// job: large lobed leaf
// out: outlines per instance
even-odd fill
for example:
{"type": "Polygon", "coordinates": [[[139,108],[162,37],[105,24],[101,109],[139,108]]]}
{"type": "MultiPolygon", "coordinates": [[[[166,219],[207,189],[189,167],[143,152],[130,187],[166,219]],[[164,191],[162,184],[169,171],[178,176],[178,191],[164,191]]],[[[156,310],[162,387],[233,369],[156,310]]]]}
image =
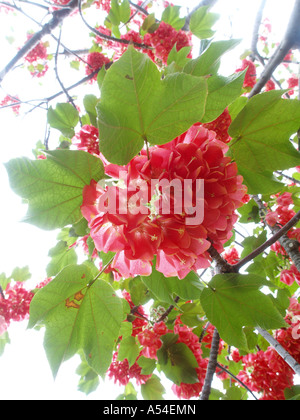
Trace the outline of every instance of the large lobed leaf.
{"type": "Polygon", "coordinates": [[[230,147],[232,155],[236,161],[240,172],[244,177],[245,182],[249,189],[249,193],[253,194],[262,193],[273,193],[279,191],[281,184],[276,181],[273,176],[273,171],[288,169],[299,165],[300,159],[300,155],[293,146],[290,141],[290,136],[297,132],[299,128],[300,114],[300,102],[297,100],[290,100],[281,98],[283,91],[271,91],[256,96],[252,98],[237,116],[230,127],[229,133],[233,140],[230,147]]]}
{"type": "Polygon", "coordinates": [[[161,74],[153,62],[145,55],[136,51],[133,47],[129,47],[120,59],[109,69],[104,80],[101,91],[101,100],[97,107],[100,142],[100,150],[110,162],[118,164],[126,164],[143,148],[145,140],[153,145],[167,143],[187,130],[192,125],[201,120],[204,114],[207,94],[207,81],[203,78],[181,73],[170,74],[161,81],[161,74]]]}
{"type": "Polygon", "coordinates": [[[208,319],[218,330],[222,339],[227,343],[241,349],[247,350],[247,343],[245,335],[243,331],[243,327],[260,327],[266,329],[278,329],[286,326],[284,320],[273,303],[270,297],[259,290],[265,283],[264,279],[252,274],[247,275],[233,274],[223,274],[221,275],[216,275],[211,281],[208,288],[204,289],[201,295],[201,304],[206,313],[208,319]]]}
{"type": "Polygon", "coordinates": [[[99,180],[104,176],[104,170],[103,165],[100,159],[88,153],[81,151],[59,150],[47,151],[47,159],[41,160],[31,160],[27,158],[19,158],[11,160],[5,165],[8,173],[11,187],[15,193],[28,201],[28,212],[25,221],[47,230],[64,227],[64,226],[78,222],[82,216],[80,209],[82,202],[82,193],[84,186],[89,184],[92,179],[99,180]]]}
{"type": "Polygon", "coordinates": [[[104,376],[111,362],[113,349],[118,336],[121,325],[124,318],[122,300],[116,296],[112,286],[100,279],[94,282],[92,274],[86,265],[70,265],[63,270],[47,285],[38,291],[31,302],[30,310],[29,329],[38,324],[45,325],[46,329],[44,341],[45,350],[54,376],[56,375],[62,363],[70,358],[83,348],[87,362],[99,375],[104,376]]]}

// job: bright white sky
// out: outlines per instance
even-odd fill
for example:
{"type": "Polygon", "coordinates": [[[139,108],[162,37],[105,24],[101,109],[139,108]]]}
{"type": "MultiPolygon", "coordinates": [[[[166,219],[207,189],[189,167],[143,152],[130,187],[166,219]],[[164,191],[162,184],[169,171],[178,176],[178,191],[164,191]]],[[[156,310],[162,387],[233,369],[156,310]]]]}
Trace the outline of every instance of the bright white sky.
{"type": "MultiPolygon", "coordinates": [[[[9,188],[7,174],[2,164],[15,157],[26,156],[32,157],[31,152],[38,140],[43,140],[45,127],[44,113],[37,110],[23,118],[14,118],[12,110],[0,110],[1,141],[0,146],[0,183],[1,187],[0,228],[1,235],[0,248],[1,263],[0,271],[10,275],[15,267],[29,266],[32,274],[30,285],[34,286],[46,277],[45,267],[48,263],[48,250],[55,245],[57,232],[46,232],[20,222],[26,213],[26,208],[18,197],[9,188]]],[[[0,359],[0,399],[113,399],[124,390],[111,383],[100,385],[97,391],[88,397],[76,390],[79,377],[74,372],[79,363],[79,358],[64,363],[54,383],[42,345],[43,333],[35,331],[26,331],[26,323],[11,325],[9,330],[11,344],[7,346],[4,354],[0,359]]],[[[220,0],[214,10],[222,15],[217,25],[219,39],[225,39],[230,36],[243,39],[243,43],[234,53],[227,56],[223,67],[229,70],[226,75],[232,74],[239,64],[238,58],[244,50],[250,47],[253,25],[260,0],[243,1],[239,0],[220,0]]],[[[1,12],[0,17],[0,71],[14,55],[16,46],[22,46],[28,28],[37,29],[34,24],[28,26],[28,19],[22,18],[18,22],[15,16],[1,12]],[[5,39],[8,35],[16,39],[12,47],[5,39]]],[[[33,94],[29,73],[15,71],[6,77],[0,92],[0,101],[7,92],[14,94],[19,92],[22,99],[41,98],[45,97],[43,85],[38,85],[33,94]]],[[[294,0],[268,0],[265,14],[270,19],[279,41],[286,27],[294,0]]],[[[72,30],[72,39],[65,43],[72,48],[86,47],[82,40],[81,22],[72,30]]],[[[68,86],[78,79],[77,72],[72,70],[63,78],[68,86]]],[[[199,0],[178,1],[172,2],[193,8],[199,0]]],[[[175,399],[171,391],[165,398],[175,399]]],[[[64,27],[64,33],[68,33],[67,23],[64,27]]],[[[61,90],[57,84],[52,91],[61,90]]],[[[98,88],[89,86],[89,90],[98,88]]],[[[63,95],[60,100],[65,101],[63,95]]],[[[82,27],[85,33],[87,28],[82,27]]]]}

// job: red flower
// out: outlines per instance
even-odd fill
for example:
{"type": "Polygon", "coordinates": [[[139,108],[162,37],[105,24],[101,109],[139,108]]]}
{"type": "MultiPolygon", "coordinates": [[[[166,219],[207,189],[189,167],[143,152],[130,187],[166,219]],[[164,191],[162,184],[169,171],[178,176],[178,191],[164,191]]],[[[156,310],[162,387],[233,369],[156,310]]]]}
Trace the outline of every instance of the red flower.
{"type": "Polygon", "coordinates": [[[232,248],[232,249],[224,254],[224,258],[229,264],[233,265],[239,262],[239,255],[237,250],[235,249],[237,248],[232,248]]]}
{"type": "Polygon", "coordinates": [[[294,89],[292,89],[299,86],[299,78],[297,76],[293,75],[292,77],[287,80],[289,90],[290,88],[291,90],[289,92],[290,95],[293,95],[294,93],[294,89]]]}
{"type": "MultiPolygon", "coordinates": [[[[89,75],[95,71],[101,69],[104,65],[109,63],[110,59],[102,54],[102,53],[97,52],[93,52],[87,55],[87,64],[85,70],[87,75],[89,75]]],[[[92,80],[96,80],[97,78],[97,73],[93,78],[92,80]]]]}
{"type": "MultiPolygon", "coordinates": [[[[31,63],[35,62],[39,60],[46,60],[48,56],[47,49],[48,44],[46,43],[39,42],[25,57],[25,60],[31,63]]],[[[27,34],[27,40],[31,39],[33,35],[34,34],[27,34]]]]}
{"type": "Polygon", "coordinates": [[[266,83],[265,88],[266,93],[268,91],[275,90],[276,87],[274,82],[271,80],[270,80],[266,83]]]}
{"type": "Polygon", "coordinates": [[[13,104],[12,109],[15,115],[19,115],[20,106],[19,99],[17,96],[13,97],[9,95],[6,95],[4,99],[0,102],[0,106],[5,106],[11,103],[12,104],[16,103],[18,105],[14,105],[13,104]]]}
{"type": "Polygon", "coordinates": [[[204,127],[215,132],[216,134],[216,138],[219,140],[225,142],[223,143],[228,143],[231,139],[231,138],[228,133],[228,130],[231,124],[232,120],[227,108],[226,108],[222,114],[215,120],[209,123],[205,124],[203,124],[204,127]]]}
{"type": "MultiPolygon", "coordinates": [[[[147,33],[144,37],[144,43],[151,46],[155,49],[155,56],[161,60],[166,64],[167,63],[168,55],[176,43],[177,51],[187,46],[191,46],[191,36],[183,31],[177,31],[170,25],[164,22],[161,22],[158,28],[155,32],[151,33],[147,33]]],[[[191,54],[189,54],[188,58],[191,58],[191,54]]]]}
{"type": "MultiPolygon", "coordinates": [[[[210,257],[207,251],[211,244],[207,239],[210,238],[219,252],[223,252],[223,244],[230,238],[233,225],[237,219],[235,209],[242,205],[242,200],[247,190],[242,184],[242,177],[237,175],[237,167],[225,154],[227,147],[215,138],[215,133],[207,130],[198,124],[194,126],[183,135],[165,146],[149,148],[149,161],[145,150],[124,168],[113,165],[106,165],[106,172],[117,177],[121,170],[125,171],[127,177],[125,182],[127,194],[125,198],[123,188],[113,187],[103,190],[94,182],[84,188],[82,212],[87,219],[91,230],[91,235],[97,249],[106,252],[112,251],[117,253],[112,267],[125,277],[135,275],[150,275],[153,258],[157,256],[157,269],[167,277],[176,276],[183,278],[192,270],[208,267],[210,263],[210,257]],[[191,221],[183,202],[183,196],[176,197],[170,189],[168,194],[159,186],[158,198],[152,206],[153,211],[136,201],[137,187],[142,182],[148,187],[152,180],[162,181],[185,180],[191,180],[190,200],[194,207],[196,203],[196,180],[204,180],[204,199],[203,203],[204,218],[201,222],[191,221]],[[103,206],[108,190],[116,200],[116,212],[105,212],[103,206]],[[164,205],[166,199],[170,206],[166,213],[164,205]],[[181,204],[181,212],[175,211],[181,204]],[[101,211],[98,210],[101,202],[101,211]],[[139,208],[136,212],[137,204],[139,208]]],[[[146,189],[145,204],[152,199],[151,188],[146,189]]]]}
{"type": "Polygon", "coordinates": [[[256,68],[255,64],[251,61],[246,59],[244,59],[240,68],[235,71],[237,72],[244,71],[246,68],[247,70],[244,81],[243,87],[246,88],[248,87],[253,88],[256,83],[256,68]]]}
{"type": "Polygon", "coordinates": [[[99,155],[99,133],[97,128],[91,125],[86,125],[82,126],[80,131],[75,136],[72,140],[72,144],[76,146],[78,150],[83,150],[89,153],[99,155]]]}

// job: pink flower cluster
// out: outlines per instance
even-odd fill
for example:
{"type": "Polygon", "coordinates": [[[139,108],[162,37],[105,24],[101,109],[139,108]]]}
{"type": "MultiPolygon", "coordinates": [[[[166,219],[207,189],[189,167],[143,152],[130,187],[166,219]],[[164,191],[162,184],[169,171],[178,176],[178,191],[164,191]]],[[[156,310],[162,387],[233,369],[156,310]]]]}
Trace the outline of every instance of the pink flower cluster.
{"type": "MultiPolygon", "coordinates": [[[[209,267],[210,257],[207,251],[211,245],[211,241],[219,252],[223,252],[223,245],[232,235],[231,230],[238,217],[234,212],[241,204],[247,189],[242,183],[242,177],[238,175],[236,164],[231,162],[230,158],[225,156],[228,147],[216,138],[216,133],[196,124],[185,133],[166,145],[149,149],[149,154],[144,150],[125,167],[114,165],[106,165],[106,174],[118,178],[121,170],[127,173],[127,214],[120,214],[119,209],[122,198],[119,187],[113,187],[118,204],[116,214],[100,211],[98,205],[106,191],[98,186],[95,181],[84,188],[83,196],[82,213],[89,223],[90,234],[98,251],[117,252],[111,267],[118,271],[122,277],[128,278],[134,275],[150,275],[152,271],[152,262],[155,254],[157,258],[156,269],[168,277],[177,276],[182,279],[192,270],[209,267]],[[140,180],[150,184],[152,179],[170,181],[177,179],[182,181],[188,179],[192,181],[192,200],[195,205],[195,187],[197,179],[204,180],[204,218],[201,224],[186,224],[187,214],[177,214],[174,210],[174,197],[170,194],[171,207],[170,214],[162,214],[160,203],[153,217],[149,209],[143,214],[136,214],[130,207],[130,200],[136,193],[130,186],[139,184],[140,180]]],[[[152,199],[149,188],[148,203],[152,199]]]]}

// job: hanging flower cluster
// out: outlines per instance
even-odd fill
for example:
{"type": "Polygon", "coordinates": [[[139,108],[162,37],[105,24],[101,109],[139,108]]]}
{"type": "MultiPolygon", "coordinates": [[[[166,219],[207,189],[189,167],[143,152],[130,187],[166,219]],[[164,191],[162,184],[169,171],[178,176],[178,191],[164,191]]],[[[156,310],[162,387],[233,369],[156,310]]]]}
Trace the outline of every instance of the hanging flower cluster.
{"type": "MultiPolygon", "coordinates": [[[[24,58],[29,64],[28,69],[33,77],[40,77],[44,76],[48,69],[47,61],[49,58],[48,51],[47,53],[48,42],[39,42],[24,58]]],[[[33,34],[27,34],[27,40],[32,38],[33,34]]]]}
{"type": "Polygon", "coordinates": [[[94,181],[83,189],[82,215],[89,221],[90,234],[98,251],[117,253],[111,266],[126,278],[136,275],[151,275],[153,257],[157,258],[156,269],[167,277],[176,276],[183,278],[192,270],[209,267],[211,259],[207,251],[212,243],[219,252],[223,252],[223,245],[232,235],[231,230],[238,217],[234,211],[241,205],[247,189],[242,183],[242,177],[237,174],[237,166],[226,156],[227,146],[216,138],[215,132],[207,130],[199,124],[195,124],[185,133],[168,144],[143,151],[125,167],[114,165],[106,165],[106,174],[119,178],[121,171],[126,174],[125,187],[127,194],[124,202],[124,189],[118,186],[102,188],[94,181]],[[198,197],[196,189],[197,180],[204,180],[204,196],[202,202],[203,220],[191,222],[183,201],[183,193],[178,199],[172,192],[166,193],[158,183],[165,181],[170,183],[175,180],[181,181],[191,180],[190,200],[194,208],[198,197]],[[150,186],[152,180],[157,180],[159,188],[156,192],[158,198],[153,206],[152,188],[147,188],[144,206],[137,199],[137,187],[142,184],[150,186]],[[117,204],[115,214],[103,210],[103,201],[109,188],[113,192],[117,204]],[[164,201],[169,203],[169,212],[164,213],[164,201]],[[176,210],[177,206],[184,210],[179,214],[176,210]]]}

